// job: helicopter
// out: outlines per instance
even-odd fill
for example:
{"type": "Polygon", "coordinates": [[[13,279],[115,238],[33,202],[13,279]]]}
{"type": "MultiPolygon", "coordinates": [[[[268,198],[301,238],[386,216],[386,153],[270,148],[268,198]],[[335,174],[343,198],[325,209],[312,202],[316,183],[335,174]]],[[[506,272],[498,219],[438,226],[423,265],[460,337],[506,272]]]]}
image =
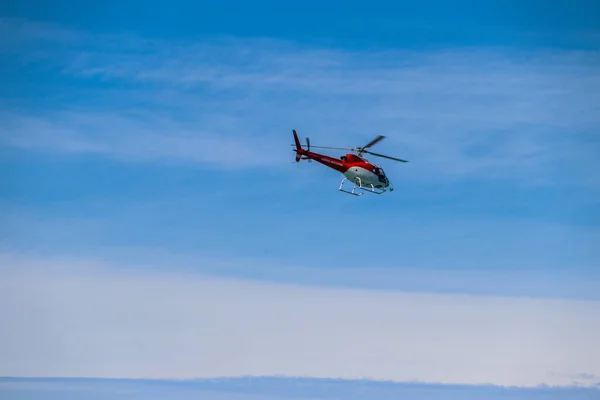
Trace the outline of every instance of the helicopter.
{"type": "Polygon", "coordinates": [[[310,162],[314,160],[345,175],[337,190],[357,196],[362,196],[365,192],[369,193],[382,194],[388,191],[392,192],[394,188],[392,184],[381,167],[360,156],[364,153],[405,163],[409,161],[372,152],[366,150],[386,137],[382,135],[379,135],[362,147],[354,148],[345,148],[321,146],[311,146],[315,148],[345,150],[355,152],[356,154],[349,153],[342,155],[339,159],[310,151],[311,147],[310,143],[310,139],[306,136],[306,149],[304,149],[300,143],[296,130],[292,130],[293,136],[296,156],[294,161],[307,160],[310,162]],[[352,182],[354,186],[351,191],[345,189],[343,184],[347,181],[352,182]],[[363,190],[357,193],[356,189],[363,190]]]}

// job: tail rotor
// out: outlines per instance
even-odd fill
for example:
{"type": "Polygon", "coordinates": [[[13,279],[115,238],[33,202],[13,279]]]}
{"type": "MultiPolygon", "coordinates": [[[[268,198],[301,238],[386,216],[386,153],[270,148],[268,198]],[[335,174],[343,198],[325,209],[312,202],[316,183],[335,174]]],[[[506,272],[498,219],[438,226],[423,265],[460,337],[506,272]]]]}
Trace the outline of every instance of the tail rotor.
{"type": "Polygon", "coordinates": [[[307,156],[310,150],[310,140],[307,136],[306,139],[306,144],[307,150],[303,149],[298,138],[297,134],[295,130],[293,130],[294,141],[295,143],[291,146],[293,146],[297,147],[293,150],[297,153],[295,159],[298,163],[301,159],[308,160],[309,162],[313,162],[311,158],[307,156]]]}
{"type": "MultiPolygon", "coordinates": [[[[306,151],[309,152],[310,152],[310,141],[309,137],[306,137],[306,144],[307,148],[306,151]]],[[[310,163],[312,162],[312,159],[310,157],[306,157],[306,156],[302,158],[305,159],[310,163]]]]}

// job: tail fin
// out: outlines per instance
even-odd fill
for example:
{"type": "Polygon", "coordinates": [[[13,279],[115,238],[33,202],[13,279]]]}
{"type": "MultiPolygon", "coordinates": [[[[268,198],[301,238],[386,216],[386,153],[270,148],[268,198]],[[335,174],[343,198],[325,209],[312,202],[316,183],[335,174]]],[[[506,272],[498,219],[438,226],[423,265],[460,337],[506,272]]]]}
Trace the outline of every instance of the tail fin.
{"type": "Polygon", "coordinates": [[[293,130],[293,134],[296,147],[295,152],[296,150],[296,159],[295,157],[296,162],[299,162],[304,151],[302,148],[296,132],[297,131],[293,130]]]}

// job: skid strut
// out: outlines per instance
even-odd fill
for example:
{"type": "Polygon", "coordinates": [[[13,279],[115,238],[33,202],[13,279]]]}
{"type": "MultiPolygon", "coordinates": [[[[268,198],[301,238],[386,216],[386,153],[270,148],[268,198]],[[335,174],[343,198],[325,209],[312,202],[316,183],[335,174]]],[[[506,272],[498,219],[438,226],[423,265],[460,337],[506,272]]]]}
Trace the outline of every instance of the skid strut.
{"type": "Polygon", "coordinates": [[[375,188],[374,185],[370,184],[365,186],[362,185],[362,180],[358,177],[356,178],[357,182],[354,185],[351,191],[345,190],[343,187],[344,182],[348,180],[348,178],[344,177],[341,182],[340,186],[337,190],[343,192],[357,196],[361,196],[366,192],[377,194],[382,194],[387,191],[384,189],[375,188]],[[356,189],[362,190],[364,192],[356,193],[356,189]]]}
{"type": "MultiPolygon", "coordinates": [[[[341,182],[340,186],[338,189],[338,191],[340,191],[357,196],[360,196],[364,194],[365,193],[355,193],[356,188],[357,190],[357,186],[355,183],[354,186],[351,192],[344,189],[343,190],[343,186],[344,182],[348,180],[346,177],[344,177],[341,182]]],[[[360,182],[360,178],[356,178],[359,180],[360,182]]]]}

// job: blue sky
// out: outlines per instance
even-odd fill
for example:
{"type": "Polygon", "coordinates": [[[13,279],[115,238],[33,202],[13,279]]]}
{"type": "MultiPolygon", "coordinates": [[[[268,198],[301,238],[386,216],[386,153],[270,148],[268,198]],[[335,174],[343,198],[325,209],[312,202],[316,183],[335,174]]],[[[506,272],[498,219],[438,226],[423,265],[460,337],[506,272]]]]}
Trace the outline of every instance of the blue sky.
{"type": "Polygon", "coordinates": [[[486,6],[435,1],[421,6],[392,3],[304,3],[292,6],[274,2],[161,4],[108,2],[96,5],[21,1],[0,6],[0,55],[3,66],[0,117],[2,236],[0,247],[5,290],[0,314],[13,328],[0,331],[0,345],[14,357],[0,364],[0,375],[176,378],[197,376],[278,375],[352,379],[363,376],[440,384],[566,385],[583,373],[588,385],[600,383],[600,365],[588,358],[598,344],[600,295],[600,176],[597,171],[600,88],[600,8],[592,2],[489,2],[486,6]],[[397,189],[391,194],[355,198],[336,191],[342,176],[315,163],[294,163],[291,129],[318,145],[356,147],[381,134],[388,136],[373,150],[407,159],[408,165],[377,159],[397,189]],[[331,361],[317,368],[299,352],[296,340],[331,361]],[[181,351],[206,355],[195,360],[174,360],[170,370],[162,358],[181,351]],[[122,351],[126,343],[153,349],[150,360],[122,351]],[[396,347],[394,336],[428,350],[421,354],[396,347]],[[323,312],[305,332],[301,322],[322,308],[323,312]],[[339,345],[335,327],[356,332],[339,345]],[[230,333],[254,319],[249,335],[230,333]],[[448,343],[431,332],[453,331],[448,343]],[[284,364],[275,356],[296,346],[284,364]],[[135,336],[162,327],[136,345],[135,336]],[[351,360],[361,360],[362,368],[345,368],[351,360]],[[112,362],[101,353],[109,350],[119,355],[112,362]],[[285,328],[272,315],[287,315],[285,328]],[[280,344],[274,331],[291,337],[280,344]],[[469,346],[461,357],[452,347],[469,346]],[[245,292],[247,305],[234,303],[245,292]],[[529,374],[519,374],[514,364],[519,363],[529,374]],[[205,333],[205,319],[216,324],[205,333]],[[531,346],[520,355],[514,346],[531,346]],[[120,306],[130,318],[115,315],[120,306]],[[497,363],[481,362],[481,354],[497,363]],[[388,326],[385,335],[374,327],[388,326]]]}
{"type": "Polygon", "coordinates": [[[138,380],[122,381],[118,380],[68,379],[37,379],[36,380],[9,379],[0,379],[0,392],[12,399],[37,399],[42,393],[46,399],[80,399],[83,395],[88,399],[100,400],[109,399],[128,399],[142,397],[146,399],[166,399],[170,398],[193,399],[200,397],[218,400],[253,400],[257,399],[278,400],[289,398],[291,387],[294,391],[294,399],[336,399],[363,400],[375,398],[384,400],[391,399],[411,399],[421,395],[433,400],[444,399],[502,399],[529,398],[539,400],[587,400],[595,398],[594,389],[582,388],[502,388],[487,386],[475,388],[458,385],[441,386],[418,384],[402,384],[387,382],[273,378],[246,378],[203,380],[184,382],[138,380]]]}

